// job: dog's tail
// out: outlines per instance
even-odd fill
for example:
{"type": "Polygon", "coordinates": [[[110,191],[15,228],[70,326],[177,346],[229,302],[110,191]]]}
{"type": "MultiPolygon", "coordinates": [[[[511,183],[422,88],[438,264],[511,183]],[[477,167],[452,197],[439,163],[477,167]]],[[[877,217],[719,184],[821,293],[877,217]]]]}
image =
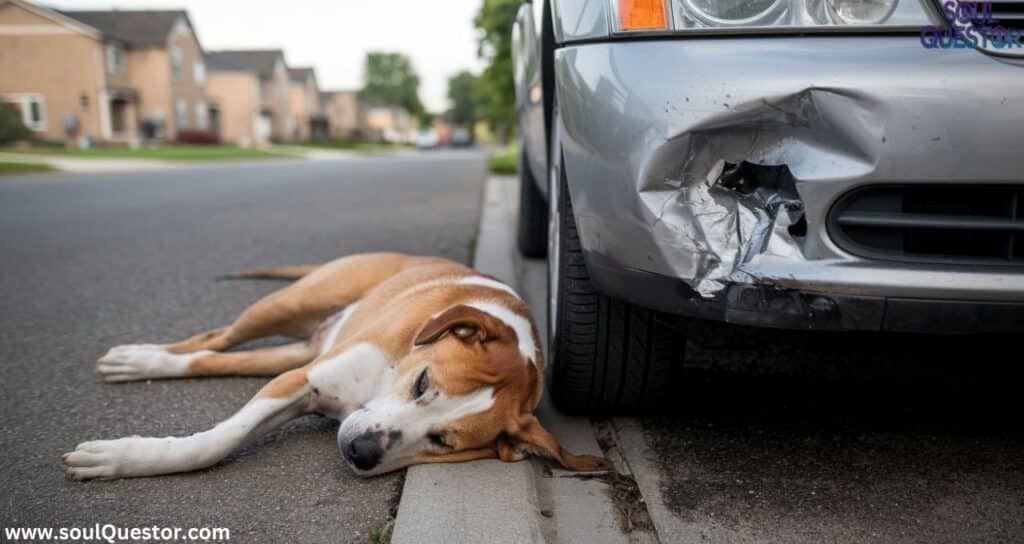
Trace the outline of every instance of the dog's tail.
{"type": "Polygon", "coordinates": [[[220,280],[249,279],[277,279],[294,280],[299,279],[307,275],[319,267],[321,265],[284,265],[286,266],[264,267],[254,268],[216,278],[220,280]]]}

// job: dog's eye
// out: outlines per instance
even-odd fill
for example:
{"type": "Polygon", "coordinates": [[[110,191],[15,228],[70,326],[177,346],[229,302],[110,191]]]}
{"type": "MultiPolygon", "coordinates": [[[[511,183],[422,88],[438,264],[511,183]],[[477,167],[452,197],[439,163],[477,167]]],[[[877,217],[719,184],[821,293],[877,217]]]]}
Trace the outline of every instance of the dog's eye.
{"type": "Polygon", "coordinates": [[[414,385],[412,394],[414,399],[420,399],[427,390],[429,385],[426,367],[421,373],[415,382],[414,385]]]}
{"type": "Polygon", "coordinates": [[[435,446],[445,449],[449,449],[450,447],[446,441],[444,435],[440,433],[431,433],[427,435],[428,440],[435,446]]]}
{"type": "Polygon", "coordinates": [[[469,325],[460,325],[453,328],[451,332],[459,339],[464,340],[469,338],[476,334],[476,328],[469,325]]]}

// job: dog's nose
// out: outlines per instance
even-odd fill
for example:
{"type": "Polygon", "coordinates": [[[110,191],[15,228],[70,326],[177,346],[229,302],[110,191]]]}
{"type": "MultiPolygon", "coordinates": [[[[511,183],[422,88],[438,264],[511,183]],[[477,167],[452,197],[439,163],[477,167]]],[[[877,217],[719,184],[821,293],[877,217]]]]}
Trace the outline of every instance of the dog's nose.
{"type": "Polygon", "coordinates": [[[365,433],[356,437],[343,447],[343,452],[345,456],[354,466],[360,470],[369,470],[376,466],[380,461],[383,454],[383,449],[378,435],[369,433],[365,433]]]}

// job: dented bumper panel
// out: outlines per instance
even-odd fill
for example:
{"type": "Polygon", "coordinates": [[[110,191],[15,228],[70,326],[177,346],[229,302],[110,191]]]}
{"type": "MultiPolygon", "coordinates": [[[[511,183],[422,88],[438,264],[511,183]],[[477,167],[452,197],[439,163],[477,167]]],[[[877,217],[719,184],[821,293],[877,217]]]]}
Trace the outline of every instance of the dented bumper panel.
{"type": "Polygon", "coordinates": [[[1024,122],[1024,68],[968,50],[925,50],[914,37],[797,37],[590,44],[560,49],[556,62],[559,105],[563,120],[565,165],[581,240],[589,262],[600,260],[599,270],[632,270],[680,280],[697,300],[724,300],[731,286],[755,286],[852,296],[1024,301],[1024,275],[1003,268],[949,267],[865,260],[843,252],[829,238],[825,228],[828,209],[837,198],[854,187],[875,183],[1022,183],[1024,178],[1019,131],[1024,122]]]}

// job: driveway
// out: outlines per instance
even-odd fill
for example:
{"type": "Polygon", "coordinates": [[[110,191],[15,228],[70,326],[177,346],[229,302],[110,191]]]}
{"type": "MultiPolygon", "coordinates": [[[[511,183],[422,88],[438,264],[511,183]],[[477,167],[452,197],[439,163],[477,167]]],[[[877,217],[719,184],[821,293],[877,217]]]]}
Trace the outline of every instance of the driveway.
{"type": "Polygon", "coordinates": [[[0,526],[68,527],[110,523],[125,527],[228,527],[237,541],[365,542],[393,516],[403,474],[371,479],[356,479],[339,459],[334,434],[337,423],[316,416],[297,421],[210,469],[196,473],[148,479],[79,483],[65,479],[59,456],[84,440],[137,434],[158,436],[202,431],[235,411],[265,382],[254,378],[198,379],[112,385],[102,383],[93,370],[94,361],[113,344],[171,341],[230,321],[239,311],[277,286],[267,282],[217,282],[217,275],[259,264],[318,262],[353,252],[387,250],[441,255],[468,263],[479,214],[486,157],[470,151],[349,160],[281,161],[114,174],[7,177],[0,181],[0,249],[4,262],[0,279],[0,354],[5,376],[0,382],[0,409],[4,412],[0,446],[5,456],[0,475],[6,486],[0,505],[0,526]]]}

